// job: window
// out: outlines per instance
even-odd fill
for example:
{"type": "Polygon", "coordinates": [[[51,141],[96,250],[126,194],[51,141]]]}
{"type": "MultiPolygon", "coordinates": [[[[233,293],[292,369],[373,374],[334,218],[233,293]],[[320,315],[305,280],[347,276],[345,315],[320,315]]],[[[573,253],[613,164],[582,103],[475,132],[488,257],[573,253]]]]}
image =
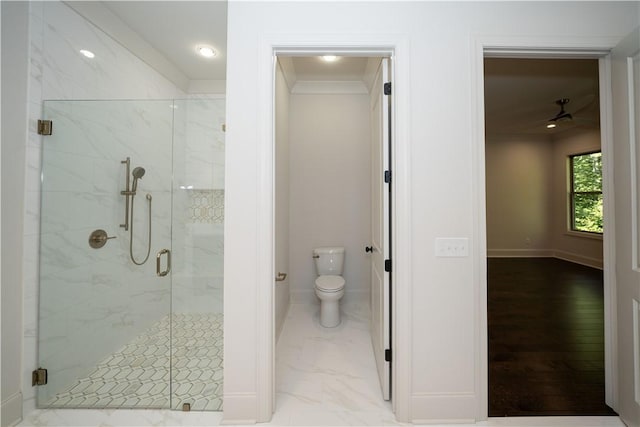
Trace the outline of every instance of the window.
{"type": "Polygon", "coordinates": [[[571,215],[570,222],[572,230],[580,232],[603,233],[603,207],[602,184],[602,157],[600,151],[578,155],[573,155],[569,157],[570,174],[570,197],[571,215]]]}

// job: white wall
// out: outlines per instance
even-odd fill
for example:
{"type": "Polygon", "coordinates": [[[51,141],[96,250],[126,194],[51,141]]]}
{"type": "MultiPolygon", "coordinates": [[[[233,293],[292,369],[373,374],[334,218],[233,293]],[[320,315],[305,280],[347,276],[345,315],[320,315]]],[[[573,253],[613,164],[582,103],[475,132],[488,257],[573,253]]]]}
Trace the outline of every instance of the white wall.
{"type": "Polygon", "coordinates": [[[486,168],[487,246],[489,256],[546,256],[551,246],[552,185],[552,146],[549,137],[544,136],[503,136],[497,137],[487,136],[485,150],[486,168]]]}
{"type": "Polygon", "coordinates": [[[1,340],[1,418],[0,425],[3,427],[14,424],[22,415],[21,375],[22,359],[22,270],[24,195],[25,184],[24,173],[25,149],[27,118],[26,104],[28,71],[28,4],[21,2],[1,2],[2,30],[2,107],[2,142],[1,147],[2,169],[2,219],[1,234],[2,238],[1,295],[1,340]]]}
{"type": "Polygon", "coordinates": [[[553,140],[553,187],[555,191],[553,196],[552,233],[552,244],[556,256],[572,261],[600,268],[603,266],[603,247],[602,236],[594,236],[582,233],[567,232],[568,204],[567,200],[568,172],[568,155],[579,154],[601,150],[600,131],[592,131],[566,136],[560,135],[553,140]]]}
{"type": "Polygon", "coordinates": [[[553,256],[598,268],[603,267],[603,254],[602,237],[567,231],[568,206],[567,197],[568,155],[600,150],[600,131],[578,131],[554,136],[487,136],[485,152],[486,165],[487,243],[488,256],[553,256]]]}
{"type": "Polygon", "coordinates": [[[314,283],[317,276],[312,256],[313,248],[324,246],[345,246],[345,265],[343,274],[346,286],[342,304],[357,303],[368,304],[370,281],[370,260],[364,252],[364,247],[370,244],[371,236],[370,167],[371,159],[369,115],[369,94],[292,94],[290,102],[290,245],[289,252],[292,300],[296,302],[319,303],[314,291],[314,283]]]}
{"type": "Polygon", "coordinates": [[[288,275],[284,281],[275,282],[275,317],[276,341],[279,336],[283,326],[289,306],[290,298],[290,285],[289,240],[290,236],[289,231],[289,187],[290,183],[289,164],[289,90],[279,61],[276,70],[276,86],[275,90],[276,114],[276,157],[275,161],[276,173],[276,208],[275,236],[276,240],[275,259],[276,275],[279,271],[288,275]]]}
{"type": "Polygon", "coordinates": [[[270,223],[271,212],[260,209],[271,194],[263,194],[264,159],[270,152],[268,130],[272,111],[270,43],[319,44],[349,43],[358,46],[358,40],[401,40],[407,49],[400,61],[411,66],[400,70],[403,80],[396,83],[398,97],[405,95],[403,141],[410,151],[410,198],[403,201],[411,210],[411,248],[411,271],[403,272],[410,282],[401,284],[410,287],[411,311],[410,346],[395,351],[411,353],[412,366],[404,366],[411,378],[409,402],[399,402],[404,420],[473,420],[486,415],[486,390],[481,389],[484,368],[481,364],[483,322],[477,318],[482,292],[480,274],[484,249],[474,244],[482,236],[481,213],[474,210],[483,185],[475,183],[479,167],[474,152],[482,153],[484,141],[475,132],[477,94],[482,92],[476,76],[482,67],[475,58],[477,37],[488,35],[523,43],[535,36],[575,45],[580,41],[611,37],[612,44],[637,25],[636,3],[586,2],[467,2],[354,3],[330,5],[324,2],[285,3],[271,2],[229,2],[227,113],[229,123],[226,182],[228,219],[225,225],[225,412],[226,420],[266,420],[269,416],[264,396],[271,390],[258,374],[269,368],[262,362],[270,349],[263,308],[260,304],[267,276],[263,266],[265,226],[270,223]],[[471,245],[469,258],[439,258],[434,255],[435,237],[469,236],[471,245]],[[245,248],[260,248],[249,253],[245,248]]]}

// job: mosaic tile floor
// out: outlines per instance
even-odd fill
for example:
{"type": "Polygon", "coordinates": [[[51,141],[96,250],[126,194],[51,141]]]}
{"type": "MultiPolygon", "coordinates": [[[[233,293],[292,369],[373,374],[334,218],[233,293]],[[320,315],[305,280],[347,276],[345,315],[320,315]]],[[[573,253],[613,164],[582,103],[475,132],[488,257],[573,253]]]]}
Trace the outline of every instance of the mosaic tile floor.
{"type": "Polygon", "coordinates": [[[222,411],[223,355],[223,314],[173,314],[171,324],[169,316],[156,323],[142,334],[116,352],[103,359],[89,376],[80,379],[72,386],[52,398],[46,406],[52,408],[135,408],[156,409],[169,408],[182,410],[183,404],[188,403],[191,410],[222,411]],[[170,370],[170,335],[171,331],[173,336],[172,361],[170,370]]]}

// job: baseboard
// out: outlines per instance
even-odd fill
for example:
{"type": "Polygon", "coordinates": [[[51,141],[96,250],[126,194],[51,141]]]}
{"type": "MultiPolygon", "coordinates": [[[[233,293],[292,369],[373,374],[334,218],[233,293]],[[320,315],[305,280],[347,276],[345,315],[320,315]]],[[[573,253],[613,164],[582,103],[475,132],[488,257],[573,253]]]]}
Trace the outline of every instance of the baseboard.
{"type": "Polygon", "coordinates": [[[538,257],[553,257],[554,251],[550,249],[487,249],[487,258],[516,258],[521,257],[525,258],[538,257]]]}
{"type": "Polygon", "coordinates": [[[412,424],[474,424],[476,421],[476,394],[469,392],[460,392],[458,393],[413,393],[411,400],[412,424]]]}
{"type": "Polygon", "coordinates": [[[603,260],[583,256],[562,251],[554,251],[554,257],[567,261],[579,264],[598,269],[603,270],[603,260]]]}
{"type": "Polygon", "coordinates": [[[22,419],[22,393],[19,392],[14,394],[2,402],[0,412],[1,416],[0,425],[4,427],[5,426],[14,426],[18,424],[22,419]]]}
{"type": "Polygon", "coordinates": [[[227,425],[244,425],[255,424],[257,421],[257,398],[256,393],[250,392],[252,393],[224,393],[223,398],[224,405],[223,414],[223,418],[220,424],[227,425]]]}
{"type": "Polygon", "coordinates": [[[547,249],[527,250],[529,249],[487,249],[487,258],[519,258],[552,257],[598,269],[603,269],[603,260],[563,251],[547,249]]]}

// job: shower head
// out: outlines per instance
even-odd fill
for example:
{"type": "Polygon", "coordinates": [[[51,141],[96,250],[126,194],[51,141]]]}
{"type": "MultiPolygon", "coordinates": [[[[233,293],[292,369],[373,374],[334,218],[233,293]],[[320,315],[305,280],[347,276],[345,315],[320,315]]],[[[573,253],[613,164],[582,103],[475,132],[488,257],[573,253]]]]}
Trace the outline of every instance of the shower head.
{"type": "Polygon", "coordinates": [[[133,169],[132,174],[135,179],[139,179],[143,177],[145,173],[145,169],[141,167],[137,167],[133,169]]]}
{"type": "Polygon", "coordinates": [[[137,189],[137,181],[143,177],[145,173],[145,169],[141,167],[137,167],[132,170],[133,181],[131,190],[135,195],[135,193],[137,189]]]}

